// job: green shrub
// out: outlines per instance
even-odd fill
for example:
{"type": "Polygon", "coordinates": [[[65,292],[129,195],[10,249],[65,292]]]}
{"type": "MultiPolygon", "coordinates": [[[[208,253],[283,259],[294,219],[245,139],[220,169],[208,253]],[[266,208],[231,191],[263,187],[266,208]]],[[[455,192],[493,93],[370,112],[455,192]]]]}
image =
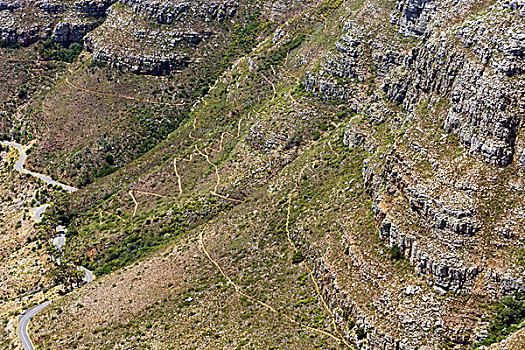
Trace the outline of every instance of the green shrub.
{"type": "Polygon", "coordinates": [[[391,260],[401,260],[402,258],[402,253],[400,248],[396,245],[394,245],[390,250],[390,256],[391,260]]]}
{"type": "Polygon", "coordinates": [[[273,65],[280,65],[289,52],[295,49],[301,45],[305,38],[305,34],[300,34],[294,38],[286,43],[273,53],[269,56],[265,58],[263,64],[258,70],[268,70],[273,65]]]}
{"type": "Polygon", "coordinates": [[[300,286],[304,286],[305,285],[308,278],[308,276],[306,273],[301,275],[298,278],[299,284],[300,286]]]}
{"type": "Polygon", "coordinates": [[[355,332],[356,332],[357,338],[360,340],[364,339],[366,335],[366,333],[364,329],[365,328],[360,327],[358,328],[357,328],[355,332]]]}
{"type": "Polygon", "coordinates": [[[96,177],[94,178],[102,178],[111,174],[120,168],[121,167],[114,167],[108,164],[109,163],[104,163],[102,167],[94,176],[96,177]]]}
{"type": "Polygon", "coordinates": [[[20,48],[20,45],[17,43],[11,43],[7,41],[1,40],[0,41],[0,48],[7,48],[16,49],[20,48]]]}
{"type": "Polygon", "coordinates": [[[298,250],[296,251],[295,251],[292,257],[292,263],[295,264],[301,263],[301,262],[305,260],[305,258],[302,252],[303,251],[298,250]]]}

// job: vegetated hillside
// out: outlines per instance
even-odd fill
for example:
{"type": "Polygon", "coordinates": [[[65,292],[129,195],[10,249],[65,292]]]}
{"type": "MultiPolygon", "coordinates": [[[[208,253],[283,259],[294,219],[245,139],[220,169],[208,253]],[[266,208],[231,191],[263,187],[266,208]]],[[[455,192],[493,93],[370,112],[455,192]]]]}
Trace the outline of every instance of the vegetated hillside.
{"type": "MultiPolygon", "coordinates": [[[[62,259],[93,269],[100,279],[58,301],[33,320],[32,338],[41,348],[267,348],[462,349],[496,343],[506,349],[523,349],[524,289],[523,170],[524,60],[524,4],[505,1],[400,1],[394,2],[366,1],[324,1],[287,20],[275,30],[262,31],[254,51],[247,51],[227,69],[191,108],[183,105],[180,120],[150,143],[158,145],[132,161],[140,153],[92,152],[82,157],[71,150],[82,144],[80,133],[49,152],[66,155],[56,173],[78,179],[91,159],[100,159],[99,168],[112,170],[82,182],[86,187],[56,203],[51,214],[69,227],[68,245],[62,259]],[[69,172],[74,159],[82,163],[77,174],[69,172]]],[[[73,79],[105,83],[104,77],[110,78],[111,94],[83,90],[83,107],[97,101],[98,118],[113,118],[127,108],[133,108],[120,124],[122,140],[136,143],[127,130],[152,130],[129,121],[142,112],[123,103],[139,103],[163,116],[176,106],[155,106],[155,96],[109,104],[119,94],[136,97],[137,84],[169,86],[170,79],[138,75],[151,69],[150,53],[158,50],[146,39],[175,18],[191,22],[214,16],[197,10],[189,20],[183,7],[158,7],[148,12],[148,1],[113,4],[105,23],[86,37],[94,58],[108,61],[110,66],[100,66],[87,58],[70,67],[70,88],[79,91],[73,79]],[[143,50],[140,63],[117,43],[101,47],[104,33],[121,32],[143,17],[145,12],[159,23],[138,35],[128,47],[143,50]]],[[[55,111],[65,90],[45,97],[40,110],[55,111]]],[[[160,62],[172,62],[178,51],[174,48],[159,52],[160,62]]],[[[176,80],[200,65],[191,61],[171,79],[176,80]]],[[[279,5],[262,3],[260,12],[270,16],[279,5]]],[[[103,134],[86,121],[88,135],[103,134]]],[[[187,92],[194,95],[196,84],[188,85],[187,92]]],[[[82,119],[63,118],[69,123],[80,123],[82,119]]],[[[118,128],[103,124],[111,134],[118,128]]]]}
{"type": "Polygon", "coordinates": [[[276,11],[263,1],[255,6],[247,1],[238,1],[222,4],[218,2],[196,1],[190,5],[184,2],[176,3],[171,1],[157,2],[150,7],[146,2],[120,1],[110,7],[105,21],[85,37],[86,52],[75,65],[70,66],[62,81],[41,100],[36,100],[32,105],[35,123],[39,126],[39,135],[45,135],[32,161],[37,168],[44,168],[58,178],[84,186],[108,174],[148,151],[175,130],[188,115],[192,105],[205,94],[220,74],[235,60],[251,50],[261,37],[269,35],[288,16],[293,15],[301,6],[306,9],[314,3],[303,4],[299,1],[282,4],[280,11],[276,11]]]}
{"type": "Polygon", "coordinates": [[[60,191],[50,186],[46,186],[30,177],[15,172],[14,165],[19,156],[18,151],[12,150],[7,147],[0,146],[0,204],[0,273],[1,277],[0,290],[0,345],[1,349],[7,349],[13,344],[12,340],[16,336],[17,316],[23,311],[32,306],[57,297],[58,288],[53,288],[62,277],[54,274],[54,264],[51,260],[52,251],[47,233],[42,227],[42,223],[35,223],[34,209],[46,203],[60,191]]]}
{"type": "Polygon", "coordinates": [[[204,95],[219,75],[235,60],[251,50],[261,38],[268,35],[287,18],[314,5],[311,1],[284,1],[274,4],[270,1],[251,2],[239,1],[145,2],[100,0],[92,1],[79,0],[75,1],[29,2],[7,1],[0,6],[0,45],[4,54],[0,55],[0,63],[5,64],[5,85],[0,88],[7,95],[0,133],[25,141],[37,136],[40,145],[31,160],[36,168],[44,169],[54,177],[82,186],[104,176],[146,152],[177,128],[195,102],[204,95]],[[66,72],[64,63],[74,62],[84,46],[88,50],[66,72]],[[53,78],[53,89],[47,89],[50,84],[41,76],[53,78]],[[32,87],[47,87],[36,91],[32,87]]]}

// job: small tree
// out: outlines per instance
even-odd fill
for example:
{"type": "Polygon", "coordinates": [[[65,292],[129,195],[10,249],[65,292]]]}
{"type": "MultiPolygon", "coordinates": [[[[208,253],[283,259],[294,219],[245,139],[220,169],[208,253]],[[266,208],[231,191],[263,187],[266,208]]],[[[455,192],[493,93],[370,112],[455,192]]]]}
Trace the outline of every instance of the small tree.
{"type": "Polygon", "coordinates": [[[390,256],[392,260],[399,260],[402,258],[402,254],[401,250],[398,245],[393,245],[393,246],[390,250],[390,256]]]}
{"type": "Polygon", "coordinates": [[[305,258],[301,250],[296,250],[293,255],[292,258],[292,263],[294,264],[298,264],[302,262],[305,258]]]}

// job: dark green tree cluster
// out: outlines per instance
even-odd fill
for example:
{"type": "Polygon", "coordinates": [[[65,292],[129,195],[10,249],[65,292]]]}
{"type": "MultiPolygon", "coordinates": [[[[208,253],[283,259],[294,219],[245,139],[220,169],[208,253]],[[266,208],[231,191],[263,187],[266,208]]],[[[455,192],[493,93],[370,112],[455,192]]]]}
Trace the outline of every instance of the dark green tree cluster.
{"type": "MultiPolygon", "coordinates": [[[[127,265],[154,251],[167,242],[172,237],[162,232],[143,231],[141,232],[135,232],[126,237],[122,242],[114,247],[109,248],[107,252],[100,257],[101,259],[91,263],[85,263],[88,269],[94,269],[95,275],[100,276],[107,274],[127,265]]],[[[174,235],[179,235],[181,231],[175,231],[174,235]]]]}
{"type": "Polygon", "coordinates": [[[51,274],[55,283],[58,284],[64,284],[67,288],[71,289],[84,278],[84,272],[76,268],[72,263],[68,262],[62,261],[62,263],[56,266],[56,268],[51,271],[51,274]]]}
{"type": "Polygon", "coordinates": [[[478,345],[489,345],[500,342],[502,340],[512,333],[518,330],[521,322],[525,321],[525,294],[517,294],[515,297],[510,296],[503,298],[500,302],[495,305],[495,316],[491,323],[489,331],[489,336],[478,345]]]}
{"type": "Polygon", "coordinates": [[[38,48],[38,52],[42,60],[50,60],[61,61],[71,63],[75,61],[83,50],[84,49],[83,44],[79,43],[74,43],[67,47],[64,46],[49,39],[41,43],[38,48]]]}
{"type": "Polygon", "coordinates": [[[402,259],[403,257],[402,251],[401,250],[399,246],[395,245],[393,245],[393,247],[389,250],[390,252],[390,256],[391,260],[395,260],[397,261],[402,259]]]}
{"type": "Polygon", "coordinates": [[[1,40],[0,41],[0,48],[7,48],[16,49],[20,48],[20,45],[17,43],[11,43],[7,41],[1,40]]]}

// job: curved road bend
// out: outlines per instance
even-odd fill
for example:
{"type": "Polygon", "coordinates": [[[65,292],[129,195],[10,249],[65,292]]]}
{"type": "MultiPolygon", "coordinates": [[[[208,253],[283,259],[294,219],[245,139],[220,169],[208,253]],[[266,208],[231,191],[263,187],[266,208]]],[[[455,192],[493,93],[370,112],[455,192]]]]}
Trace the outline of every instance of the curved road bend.
{"type": "MultiPolygon", "coordinates": [[[[48,302],[38,305],[30,309],[23,312],[19,317],[18,332],[19,337],[25,350],[35,350],[27,332],[27,328],[30,321],[35,315],[49,305],[53,301],[48,301],[48,302]]],[[[89,283],[93,281],[94,277],[92,273],[88,270],[83,267],[78,267],[76,268],[85,272],[83,283],[89,283]]]]}
{"type": "Polygon", "coordinates": [[[0,144],[10,146],[17,149],[20,154],[20,158],[15,164],[15,169],[19,172],[23,174],[28,174],[32,176],[36,177],[49,184],[58,186],[71,193],[77,191],[78,189],[74,187],[64,184],[58,182],[45,175],[34,172],[29,171],[24,168],[24,165],[26,161],[27,157],[23,146],[17,143],[13,142],[2,141],[0,144]]]}
{"type": "Polygon", "coordinates": [[[19,318],[18,333],[20,339],[25,350],[34,350],[33,345],[27,333],[27,327],[32,317],[49,305],[52,301],[49,301],[43,304],[38,305],[30,309],[25,311],[21,314],[19,318]]]}

